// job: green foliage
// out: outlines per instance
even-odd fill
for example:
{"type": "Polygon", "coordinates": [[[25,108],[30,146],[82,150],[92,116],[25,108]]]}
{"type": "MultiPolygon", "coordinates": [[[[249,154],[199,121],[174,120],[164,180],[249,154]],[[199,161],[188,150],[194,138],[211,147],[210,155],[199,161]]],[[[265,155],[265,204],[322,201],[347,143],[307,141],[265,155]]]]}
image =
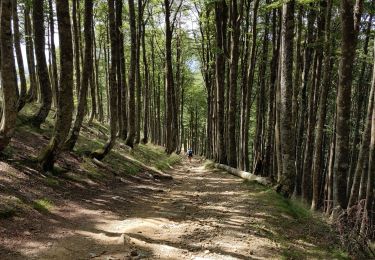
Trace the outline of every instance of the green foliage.
{"type": "Polygon", "coordinates": [[[33,203],[33,208],[38,211],[44,213],[49,212],[53,207],[53,203],[49,200],[45,198],[41,198],[43,199],[34,200],[33,203]]]}

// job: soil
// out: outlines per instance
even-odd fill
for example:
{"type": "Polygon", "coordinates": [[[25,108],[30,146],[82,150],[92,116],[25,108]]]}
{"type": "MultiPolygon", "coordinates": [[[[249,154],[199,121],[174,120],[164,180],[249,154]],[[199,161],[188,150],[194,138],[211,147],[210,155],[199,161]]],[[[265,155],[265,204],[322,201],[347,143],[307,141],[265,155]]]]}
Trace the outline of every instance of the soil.
{"type": "Polygon", "coordinates": [[[300,259],[326,258],[332,259],[334,246],[331,235],[326,230],[322,230],[314,223],[305,223],[298,218],[285,213],[262,198],[265,188],[255,184],[247,184],[241,179],[219,171],[205,168],[202,162],[194,159],[190,163],[186,160],[168,171],[174,180],[155,180],[146,173],[128,177],[116,177],[102,185],[93,186],[88,190],[76,185],[71,185],[71,189],[62,194],[60,199],[55,198],[55,206],[49,212],[26,216],[0,220],[0,259],[173,259],[300,259]]]}

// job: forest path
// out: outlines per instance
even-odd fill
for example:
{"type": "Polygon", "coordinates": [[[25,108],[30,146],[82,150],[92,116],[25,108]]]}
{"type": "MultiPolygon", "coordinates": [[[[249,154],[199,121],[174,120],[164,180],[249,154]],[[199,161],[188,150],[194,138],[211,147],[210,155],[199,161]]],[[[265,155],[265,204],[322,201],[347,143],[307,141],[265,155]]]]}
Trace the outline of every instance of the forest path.
{"type": "Polygon", "coordinates": [[[40,259],[178,259],[271,259],[332,258],[331,249],[324,248],[332,241],[328,236],[329,231],[319,231],[319,223],[306,223],[297,217],[286,214],[278,204],[270,205],[269,198],[263,199],[269,193],[275,194],[256,184],[244,183],[241,179],[222,172],[206,168],[196,159],[191,164],[187,161],[169,171],[175,181],[150,186],[137,187],[144,189],[154,189],[152,193],[135,197],[138,192],[134,189],[134,197],[122,192],[130,187],[117,186],[112,195],[117,198],[116,206],[123,209],[121,216],[107,211],[80,211],[82,220],[71,235],[57,240],[48,248],[35,253],[33,258],[40,259]]]}

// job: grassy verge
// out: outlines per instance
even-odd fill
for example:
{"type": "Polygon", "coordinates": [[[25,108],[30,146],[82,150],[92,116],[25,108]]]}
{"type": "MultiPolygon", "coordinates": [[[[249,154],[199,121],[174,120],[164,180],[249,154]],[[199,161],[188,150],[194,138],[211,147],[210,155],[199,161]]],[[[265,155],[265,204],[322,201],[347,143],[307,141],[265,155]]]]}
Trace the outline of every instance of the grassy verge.
{"type": "Polygon", "coordinates": [[[286,199],[271,189],[260,185],[254,182],[244,181],[251,192],[251,196],[259,203],[259,213],[261,211],[262,219],[256,222],[253,227],[257,232],[280,245],[280,253],[284,259],[349,259],[346,253],[342,250],[339,242],[334,232],[321,214],[311,212],[307,206],[300,201],[291,199],[286,199]]]}

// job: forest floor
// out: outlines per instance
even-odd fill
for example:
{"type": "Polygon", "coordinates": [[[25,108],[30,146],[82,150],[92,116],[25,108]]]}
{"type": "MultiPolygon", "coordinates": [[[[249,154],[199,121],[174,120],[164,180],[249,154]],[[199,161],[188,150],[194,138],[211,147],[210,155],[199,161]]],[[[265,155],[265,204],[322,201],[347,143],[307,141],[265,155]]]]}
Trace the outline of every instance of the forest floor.
{"type": "Polygon", "coordinates": [[[98,131],[98,127],[86,127],[74,153],[63,154],[54,173],[47,174],[37,170],[35,157],[42,146],[46,144],[51,131],[48,126],[39,131],[25,125],[19,127],[10,147],[0,158],[0,259],[172,259],[348,259],[340,249],[338,240],[321,216],[313,214],[301,204],[283,198],[270,189],[211,168],[196,158],[191,164],[186,159],[176,155],[166,156],[161,147],[140,145],[132,151],[118,144],[114,150],[103,162],[104,167],[100,167],[84,156],[86,152],[105,143],[105,136],[94,137],[106,133],[105,129],[98,131]],[[153,166],[172,176],[172,180],[155,178],[149,173],[126,161],[125,155],[153,166]]]}

